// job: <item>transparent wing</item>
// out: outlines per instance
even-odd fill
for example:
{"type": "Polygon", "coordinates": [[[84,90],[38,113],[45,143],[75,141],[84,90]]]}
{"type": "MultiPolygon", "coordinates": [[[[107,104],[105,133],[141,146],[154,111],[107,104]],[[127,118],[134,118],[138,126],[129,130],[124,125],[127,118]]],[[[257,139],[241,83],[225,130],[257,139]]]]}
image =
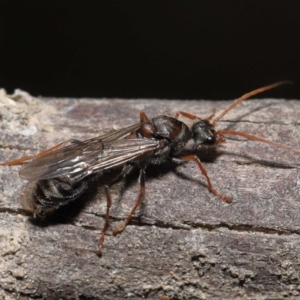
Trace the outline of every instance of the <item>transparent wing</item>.
{"type": "Polygon", "coordinates": [[[22,167],[19,172],[21,178],[28,180],[39,180],[65,176],[69,176],[76,181],[96,172],[102,171],[114,167],[118,166],[142,156],[149,154],[160,147],[161,142],[147,139],[123,139],[129,134],[140,127],[142,123],[140,123],[126,128],[110,132],[95,138],[90,139],[82,142],[78,141],[70,141],[70,145],[64,147],[33,159],[22,167]]]}
{"type": "Polygon", "coordinates": [[[133,131],[134,131],[141,127],[144,123],[145,122],[141,122],[124,128],[122,129],[109,131],[108,133],[102,135],[92,139],[84,141],[85,142],[91,141],[95,139],[97,140],[101,139],[103,142],[114,141],[116,140],[125,138],[128,135],[133,131]]]}

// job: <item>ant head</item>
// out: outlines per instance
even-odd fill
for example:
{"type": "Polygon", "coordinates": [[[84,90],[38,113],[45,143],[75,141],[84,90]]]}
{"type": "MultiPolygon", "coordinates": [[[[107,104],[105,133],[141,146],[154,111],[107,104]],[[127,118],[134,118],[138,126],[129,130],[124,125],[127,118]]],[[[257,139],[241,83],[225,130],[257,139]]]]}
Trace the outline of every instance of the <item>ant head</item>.
{"type": "Polygon", "coordinates": [[[191,130],[192,135],[191,136],[195,143],[195,148],[199,148],[202,146],[213,146],[218,144],[222,138],[220,135],[218,135],[213,125],[207,120],[201,120],[199,121],[198,121],[192,125],[191,130]]]}

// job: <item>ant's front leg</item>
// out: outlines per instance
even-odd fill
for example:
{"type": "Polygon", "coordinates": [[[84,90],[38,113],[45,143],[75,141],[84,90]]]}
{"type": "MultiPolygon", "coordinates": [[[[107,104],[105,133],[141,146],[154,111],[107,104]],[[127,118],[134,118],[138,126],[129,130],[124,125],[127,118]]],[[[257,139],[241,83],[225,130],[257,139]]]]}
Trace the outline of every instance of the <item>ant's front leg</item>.
{"type": "Polygon", "coordinates": [[[228,203],[231,203],[232,199],[232,198],[229,197],[221,194],[216,191],[213,187],[212,185],[209,177],[206,170],[200,160],[197,156],[198,155],[185,155],[187,156],[183,156],[179,157],[179,159],[186,160],[192,160],[196,162],[201,172],[206,179],[207,181],[208,189],[216,196],[222,200],[228,203]]]}

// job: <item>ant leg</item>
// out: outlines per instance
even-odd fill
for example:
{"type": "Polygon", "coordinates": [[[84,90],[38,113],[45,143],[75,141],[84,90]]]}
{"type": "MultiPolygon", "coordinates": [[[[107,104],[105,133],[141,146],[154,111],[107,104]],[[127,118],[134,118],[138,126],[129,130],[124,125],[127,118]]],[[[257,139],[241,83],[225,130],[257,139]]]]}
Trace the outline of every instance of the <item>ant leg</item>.
{"type": "Polygon", "coordinates": [[[112,203],[110,194],[108,186],[105,186],[105,191],[107,202],[107,208],[106,212],[105,221],[101,234],[99,240],[99,245],[96,251],[96,254],[100,256],[102,255],[102,253],[103,245],[106,233],[109,223],[109,216],[111,204],[112,203]]]}
{"type": "MultiPolygon", "coordinates": [[[[99,239],[99,245],[97,251],[96,249],[96,254],[100,256],[102,255],[102,251],[105,237],[107,229],[108,229],[109,221],[110,210],[112,202],[110,193],[109,188],[108,186],[105,186],[105,193],[107,201],[107,209],[105,218],[105,222],[99,239]]],[[[127,175],[133,170],[133,166],[129,165],[124,165],[123,169],[122,170],[116,178],[110,182],[109,186],[111,186],[117,182],[121,177],[125,177],[127,175]]]]}
{"type": "Polygon", "coordinates": [[[144,122],[148,121],[149,119],[145,113],[144,112],[140,112],[140,121],[141,123],[144,122]]]}
{"type": "Polygon", "coordinates": [[[186,112],[182,111],[178,111],[175,115],[174,118],[177,119],[181,116],[183,116],[192,120],[197,119],[198,119],[200,118],[196,116],[186,112]]]}
{"type": "Polygon", "coordinates": [[[203,175],[206,179],[207,180],[208,188],[213,194],[224,201],[228,203],[230,203],[232,199],[229,197],[221,194],[216,191],[213,187],[210,180],[206,170],[202,164],[199,158],[195,155],[185,155],[187,156],[183,156],[179,157],[179,159],[186,160],[192,160],[196,162],[203,175]]]}
{"type": "Polygon", "coordinates": [[[138,207],[139,207],[142,201],[145,194],[145,170],[143,169],[141,169],[139,178],[140,186],[140,192],[135,204],[135,205],[125,220],[120,224],[113,230],[113,234],[115,235],[123,231],[128,223],[129,223],[133,216],[133,215],[138,207]]]}
{"type": "Polygon", "coordinates": [[[120,173],[110,182],[109,186],[111,186],[117,182],[118,181],[123,177],[124,178],[131,173],[134,168],[134,166],[133,165],[125,164],[122,169],[120,173]]]}
{"type": "Polygon", "coordinates": [[[0,165],[5,166],[21,165],[24,164],[33,159],[44,156],[45,155],[61,148],[70,141],[65,141],[51,148],[37,154],[32,156],[25,156],[15,160],[0,163],[0,165]]]}
{"type": "Polygon", "coordinates": [[[22,157],[18,159],[6,162],[2,162],[1,161],[0,166],[7,166],[20,165],[25,164],[29,161],[33,159],[36,156],[25,156],[23,157],[22,157]]]}
{"type": "Polygon", "coordinates": [[[209,121],[215,116],[216,112],[216,109],[213,109],[212,113],[207,117],[203,119],[209,121]]]}
{"type": "Polygon", "coordinates": [[[183,111],[179,111],[175,114],[174,118],[178,119],[181,116],[183,116],[189,119],[194,120],[196,119],[201,120],[205,120],[210,121],[214,116],[216,112],[216,109],[214,109],[212,113],[208,117],[204,118],[203,119],[198,117],[194,115],[183,111]]]}

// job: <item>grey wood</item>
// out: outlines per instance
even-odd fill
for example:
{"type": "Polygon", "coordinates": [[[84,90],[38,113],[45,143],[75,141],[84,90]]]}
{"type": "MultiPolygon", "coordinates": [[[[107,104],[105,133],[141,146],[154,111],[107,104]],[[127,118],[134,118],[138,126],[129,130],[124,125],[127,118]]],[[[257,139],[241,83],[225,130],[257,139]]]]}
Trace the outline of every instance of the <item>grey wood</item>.
{"type": "MultiPolygon", "coordinates": [[[[299,152],[286,151],[263,144],[238,138],[230,138],[218,148],[214,155],[208,155],[204,163],[213,184],[218,191],[233,198],[233,202],[229,204],[223,202],[207,190],[205,181],[196,164],[191,163],[149,166],[146,175],[146,196],[141,207],[123,233],[113,237],[111,229],[126,216],[133,206],[139,191],[138,170],[114,186],[111,191],[113,200],[110,223],[101,258],[94,254],[104,221],[106,202],[102,187],[115,175],[114,171],[95,180],[85,195],[78,201],[69,205],[44,222],[33,221],[21,207],[20,203],[26,183],[18,177],[18,167],[0,167],[1,184],[0,191],[0,299],[152,299],[159,299],[165,295],[169,299],[279,299],[285,297],[298,299],[300,288],[300,196],[299,152]]],[[[2,90],[0,100],[1,109],[0,160],[3,161],[37,153],[69,138],[84,140],[114,128],[119,128],[139,122],[139,111],[145,111],[149,117],[181,110],[206,118],[215,107],[220,112],[231,102],[225,101],[211,101],[95,99],[67,99],[35,98],[26,93],[18,91],[8,99],[2,90]]],[[[299,149],[300,141],[300,100],[262,99],[246,101],[230,112],[217,124],[220,129],[229,128],[260,136],[299,149]]]]}

